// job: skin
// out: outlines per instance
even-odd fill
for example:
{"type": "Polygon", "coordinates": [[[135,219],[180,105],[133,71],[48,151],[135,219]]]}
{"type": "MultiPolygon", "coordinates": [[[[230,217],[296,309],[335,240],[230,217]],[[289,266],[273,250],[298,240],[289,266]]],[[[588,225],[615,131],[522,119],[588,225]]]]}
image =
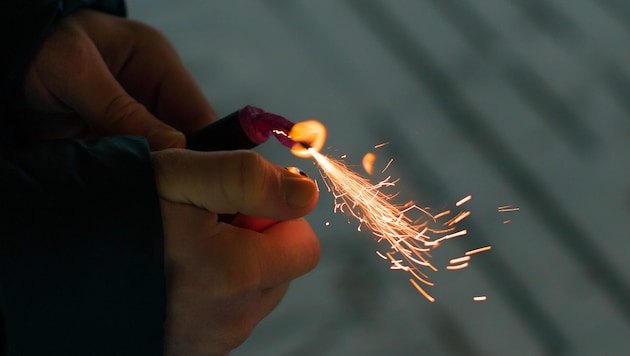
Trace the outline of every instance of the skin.
{"type": "MultiPolygon", "coordinates": [[[[225,354],[242,343],[260,320],[273,310],[285,294],[290,281],[313,269],[319,261],[320,251],[318,240],[310,226],[302,217],[313,208],[317,200],[317,189],[312,181],[270,163],[252,151],[236,151],[228,153],[199,153],[182,150],[168,150],[156,154],[156,176],[165,214],[164,225],[166,233],[166,264],[169,276],[166,334],[168,335],[167,354],[179,355],[225,354]],[[214,212],[231,213],[239,212],[251,216],[282,221],[260,232],[219,222],[214,212]],[[245,166],[250,170],[248,174],[242,174],[245,166]]],[[[240,225],[247,225],[248,221],[241,221],[240,225]]]]}
{"type": "Polygon", "coordinates": [[[57,25],[42,44],[26,73],[23,90],[26,106],[41,115],[32,115],[31,121],[24,123],[33,137],[45,132],[46,137],[86,137],[125,134],[133,134],[147,137],[153,150],[185,146],[185,139],[182,133],[192,132],[209,124],[217,118],[216,113],[183,65],[174,48],[160,32],[141,23],[84,9],[66,18],[57,25]]]}
{"type": "Polygon", "coordinates": [[[140,23],[84,9],[62,20],[46,38],[27,71],[23,85],[26,110],[31,111],[21,124],[31,140],[46,138],[82,138],[129,134],[146,136],[152,151],[165,237],[165,274],[167,286],[167,319],[165,323],[165,349],[167,355],[225,355],[244,341],[256,325],[281,301],[291,281],[315,268],[320,256],[319,242],[310,226],[303,217],[312,210],[318,199],[317,189],[313,181],[273,164],[251,151],[199,153],[180,149],[186,145],[183,133],[193,132],[217,119],[215,112],[182,64],[175,50],[157,30],[140,23]],[[232,224],[218,222],[218,214],[239,214],[232,224]],[[267,227],[258,218],[278,221],[267,227]]]}

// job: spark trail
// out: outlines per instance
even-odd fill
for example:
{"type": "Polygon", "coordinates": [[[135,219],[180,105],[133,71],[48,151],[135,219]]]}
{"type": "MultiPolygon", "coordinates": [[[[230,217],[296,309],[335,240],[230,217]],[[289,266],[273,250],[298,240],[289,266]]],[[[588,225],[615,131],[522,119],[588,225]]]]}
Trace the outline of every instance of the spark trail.
{"type": "Polygon", "coordinates": [[[435,300],[421,285],[434,286],[425,271],[431,270],[435,272],[439,270],[430,262],[430,250],[438,247],[444,241],[467,234],[467,230],[457,230],[455,223],[468,216],[471,212],[466,212],[440,226],[435,217],[449,215],[445,212],[434,216],[426,209],[422,208],[411,202],[402,205],[391,202],[396,195],[383,193],[382,188],[394,186],[398,180],[393,180],[390,176],[376,184],[374,184],[346,167],[344,163],[330,158],[310,148],[309,152],[318,165],[327,188],[334,197],[334,213],[340,212],[351,216],[359,222],[358,230],[366,228],[373,234],[379,243],[386,242],[391,251],[385,253],[377,252],[380,257],[391,262],[390,269],[407,271],[414,277],[409,280],[415,288],[431,302],[435,300]]]}

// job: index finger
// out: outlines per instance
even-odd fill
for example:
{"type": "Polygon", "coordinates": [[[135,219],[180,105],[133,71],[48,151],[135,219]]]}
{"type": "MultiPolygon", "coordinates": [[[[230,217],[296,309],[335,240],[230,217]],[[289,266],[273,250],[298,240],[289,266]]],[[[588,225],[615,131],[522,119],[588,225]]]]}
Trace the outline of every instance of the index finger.
{"type": "Polygon", "coordinates": [[[258,239],[254,241],[258,255],[258,261],[261,273],[261,287],[266,288],[273,287],[300,277],[315,268],[319,261],[321,251],[319,241],[311,226],[304,218],[280,222],[270,227],[263,232],[264,238],[258,239]]]}
{"type": "Polygon", "coordinates": [[[212,257],[207,258],[220,267],[225,274],[222,281],[214,281],[215,287],[229,291],[240,290],[242,286],[248,287],[255,286],[261,290],[277,286],[286,283],[303,275],[312,270],[318,264],[320,256],[320,244],[313,230],[304,218],[279,222],[261,233],[228,225],[223,225],[223,238],[215,237],[213,241],[220,249],[211,248],[212,257]]]}
{"type": "MultiPolygon", "coordinates": [[[[140,22],[125,19],[113,18],[114,22],[124,22],[125,34],[132,43],[133,51],[129,52],[121,67],[116,69],[116,76],[124,88],[135,98],[149,108],[154,115],[185,133],[189,133],[206,126],[217,119],[217,115],[200,88],[186,68],[176,50],[167,38],[157,30],[140,22]]],[[[104,47],[122,50],[116,46],[122,46],[118,38],[109,36],[98,28],[94,28],[90,33],[97,43],[102,43],[104,47]]]]}

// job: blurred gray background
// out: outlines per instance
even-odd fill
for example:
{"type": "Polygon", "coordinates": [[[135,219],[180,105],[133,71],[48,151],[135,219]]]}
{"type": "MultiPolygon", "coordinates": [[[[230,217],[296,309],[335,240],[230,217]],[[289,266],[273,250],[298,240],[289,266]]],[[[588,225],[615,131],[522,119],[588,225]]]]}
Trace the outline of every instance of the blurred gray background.
{"type": "MultiPolygon", "coordinates": [[[[297,121],[315,117],[330,129],[325,153],[337,158],[347,153],[347,162],[361,172],[361,157],[370,150],[377,155],[376,170],[382,169],[390,158],[395,159],[387,173],[399,178],[400,203],[410,200],[438,209],[449,208],[464,195],[474,195],[467,206],[473,214],[461,225],[471,233],[436,250],[434,261],[439,268],[468,249],[491,244],[494,250],[475,257],[470,267],[461,271],[441,271],[431,276],[436,286],[428,290],[438,300],[431,305],[408,282],[409,275],[393,270],[373,252],[379,247],[369,234],[356,232],[356,223],[332,212],[332,199],[326,191],[309,219],[321,238],[322,259],[316,270],[295,282],[281,306],[260,324],[246,343],[232,354],[240,355],[630,355],[630,179],[630,2],[623,0],[331,0],[203,1],[129,0],[129,15],[159,28],[169,37],[221,116],[250,103],[297,121]],[[499,213],[496,208],[509,203],[522,209],[516,213],[499,213]],[[474,295],[488,295],[485,303],[472,302],[474,295]],[[384,142],[391,143],[377,150],[372,146],[384,142]]],[[[276,142],[270,141],[259,149],[268,159],[285,166],[298,166],[321,183],[317,169],[309,160],[295,158],[276,142]]]]}

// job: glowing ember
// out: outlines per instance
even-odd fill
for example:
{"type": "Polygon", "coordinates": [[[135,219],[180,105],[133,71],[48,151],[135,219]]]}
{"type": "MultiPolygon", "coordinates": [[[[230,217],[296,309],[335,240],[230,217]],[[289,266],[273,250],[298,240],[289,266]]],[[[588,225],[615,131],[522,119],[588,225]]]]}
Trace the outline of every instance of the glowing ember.
{"type": "Polygon", "coordinates": [[[369,152],[364,155],[364,156],[362,160],[362,165],[365,171],[370,175],[374,174],[373,173],[374,168],[374,164],[376,160],[376,155],[373,153],[369,152]]]}
{"type": "MultiPolygon", "coordinates": [[[[375,184],[349,169],[343,162],[335,160],[318,152],[324,144],[326,132],[325,127],[319,122],[312,120],[296,124],[287,132],[281,132],[296,143],[291,149],[294,154],[300,157],[312,157],[318,165],[324,182],[334,198],[334,213],[340,212],[352,217],[358,221],[357,231],[361,231],[365,228],[371,232],[379,243],[385,243],[389,245],[390,252],[375,251],[381,259],[389,261],[391,270],[402,270],[411,274],[410,283],[430,302],[436,301],[421,285],[434,286],[423,270],[439,271],[430,261],[430,250],[438,248],[444,241],[467,235],[466,229],[457,230],[456,225],[469,216],[471,211],[459,211],[454,217],[448,218],[452,213],[449,209],[432,216],[429,208],[422,208],[411,201],[404,204],[396,204],[391,201],[397,194],[384,194],[383,189],[395,186],[398,181],[390,176],[375,184]],[[441,218],[449,219],[445,223],[438,222],[441,218]]],[[[490,246],[466,252],[466,255],[452,260],[446,270],[460,270],[469,266],[470,255],[488,250],[490,246]]],[[[369,153],[363,157],[363,166],[368,174],[372,174],[376,155],[369,153]]],[[[473,196],[469,195],[456,202],[458,207],[470,200],[473,196]]],[[[394,160],[390,160],[382,171],[386,171],[394,160]]],[[[387,142],[374,146],[378,148],[384,146],[387,142]]]]}
{"type": "Polygon", "coordinates": [[[471,259],[470,255],[466,255],[458,258],[452,259],[448,262],[451,264],[456,264],[468,261],[471,259]]]}
{"type": "MultiPolygon", "coordinates": [[[[428,209],[421,208],[411,202],[401,205],[394,204],[390,201],[395,195],[387,195],[380,189],[394,186],[398,181],[388,177],[375,185],[349,169],[342,163],[321,154],[310,148],[310,153],[320,167],[323,179],[335,200],[334,211],[350,215],[359,222],[358,231],[364,226],[375,236],[378,242],[387,242],[391,251],[386,253],[376,252],[382,259],[389,260],[391,269],[409,272],[414,277],[410,281],[418,291],[430,301],[435,301],[418,283],[433,286],[421,268],[427,268],[433,271],[439,270],[431,264],[429,251],[438,247],[443,241],[466,235],[468,230],[456,230],[454,225],[470,215],[470,212],[462,212],[442,226],[438,226],[437,218],[429,213],[428,209]]],[[[461,269],[468,266],[467,262],[460,265],[447,267],[447,269],[461,269]]],[[[451,211],[437,214],[441,216],[447,216],[451,211]]]]}
{"type": "Polygon", "coordinates": [[[511,205],[505,205],[497,207],[497,211],[500,213],[507,212],[512,212],[519,211],[520,209],[519,207],[515,207],[511,205]]]}
{"type": "Polygon", "coordinates": [[[457,202],[455,205],[458,207],[472,199],[472,195],[469,195],[465,197],[457,202]]]}
{"type": "Polygon", "coordinates": [[[389,167],[393,161],[393,159],[390,159],[386,166],[385,167],[381,172],[382,173],[384,173],[389,167]]]}
{"type": "Polygon", "coordinates": [[[492,247],[490,246],[486,246],[484,247],[483,247],[472,250],[466,252],[466,253],[464,254],[469,256],[477,253],[484,252],[490,250],[491,250],[492,247]]]}
{"type": "Polygon", "coordinates": [[[473,299],[473,301],[479,302],[480,301],[485,301],[487,300],[487,296],[474,296],[473,299]]]}
{"type": "Polygon", "coordinates": [[[452,265],[446,266],[446,269],[449,270],[458,270],[466,268],[470,265],[468,264],[470,263],[466,262],[458,265],[452,265]]]}
{"type": "Polygon", "coordinates": [[[444,211],[438,214],[434,215],[434,219],[438,219],[444,216],[451,214],[451,211],[449,210],[445,210],[447,211],[444,211]]]}
{"type": "Polygon", "coordinates": [[[425,290],[420,287],[414,279],[409,279],[409,280],[414,287],[428,300],[431,302],[434,302],[435,300],[432,296],[428,294],[425,290]]]}

